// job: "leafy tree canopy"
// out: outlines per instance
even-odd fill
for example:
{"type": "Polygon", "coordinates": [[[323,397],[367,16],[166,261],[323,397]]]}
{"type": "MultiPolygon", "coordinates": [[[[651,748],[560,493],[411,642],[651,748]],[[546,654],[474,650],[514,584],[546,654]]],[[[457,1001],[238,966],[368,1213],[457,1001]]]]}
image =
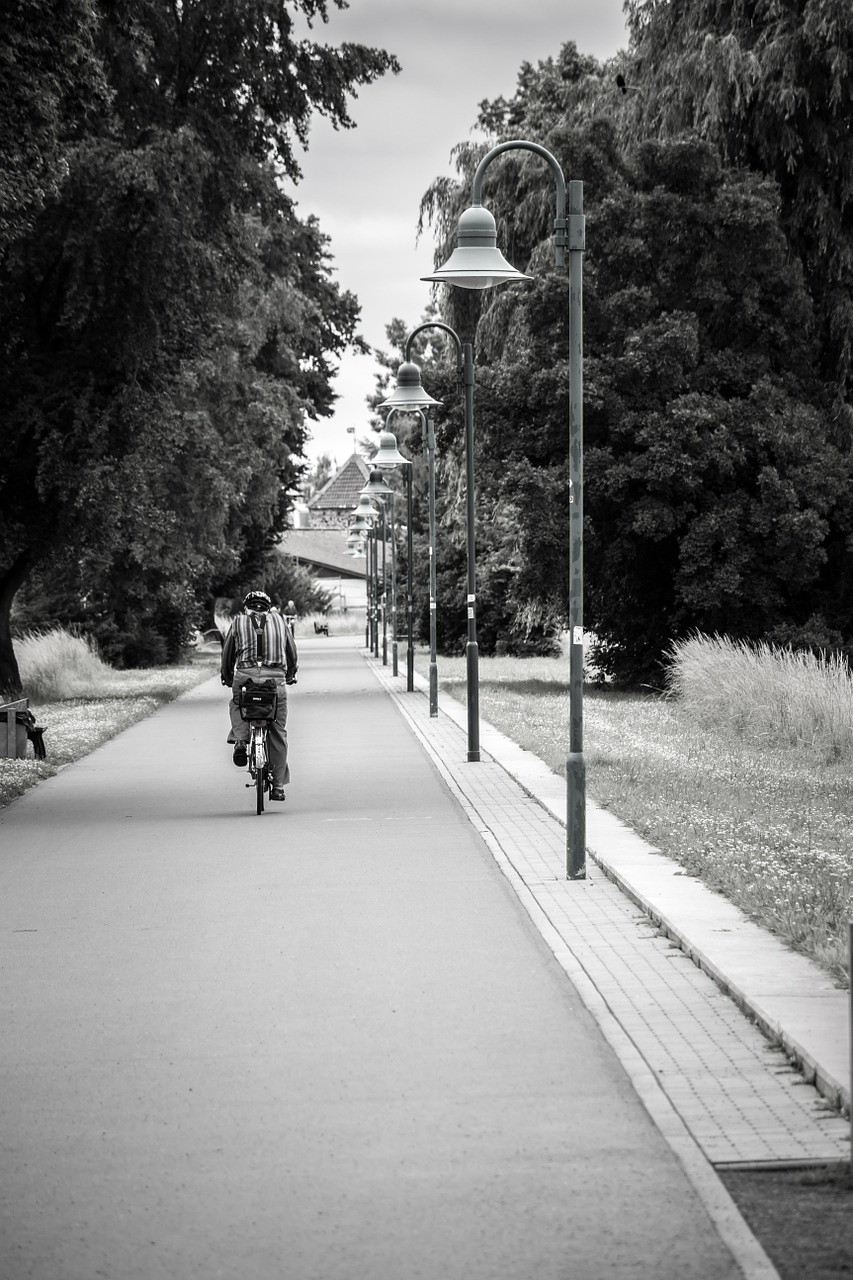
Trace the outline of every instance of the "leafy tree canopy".
{"type": "MultiPolygon", "coordinates": [[[[617,111],[601,109],[610,68],[601,68],[566,45],[560,58],[522,72],[517,99],[481,108],[481,123],[496,128],[497,138],[526,136],[553,152],[567,177],[584,180],[587,220],[584,290],[586,625],[599,636],[605,668],[624,681],[655,678],[657,662],[671,637],[694,627],[753,637],[776,633],[806,640],[835,626],[837,635],[851,631],[850,600],[838,598],[833,566],[847,526],[848,462],[832,439],[831,391],[820,377],[820,330],[799,263],[789,252],[775,180],[724,163],[710,143],[690,134],[622,149],[617,111]]],[[[509,259],[535,281],[476,294],[448,289],[440,304],[448,321],[474,341],[478,366],[475,417],[482,559],[507,566],[506,599],[514,609],[514,630],[559,626],[567,607],[567,280],[553,265],[553,182],[543,161],[519,150],[495,161],[486,174],[482,196],[497,220],[500,243],[509,259]]],[[[436,260],[446,258],[484,143],[457,147],[460,183],[437,181],[427,193],[421,210],[440,232],[436,260]]],[[[459,456],[459,431],[444,433],[442,461],[459,456]]]]}
{"type": "MultiPolygon", "coordinates": [[[[0,324],[4,345],[0,398],[5,426],[0,452],[0,689],[13,692],[19,684],[9,632],[12,598],[39,562],[63,563],[86,595],[87,616],[117,635],[128,634],[133,617],[168,617],[168,652],[174,653],[200,602],[222,594],[271,554],[298,480],[306,418],[331,412],[334,362],[349,345],[365,349],[356,332],[358,302],[332,283],[327,243],[314,219],[301,222],[275,182],[279,172],[298,177],[293,144],[303,140],[314,109],[348,128],[348,96],[398,64],[385,52],[352,45],[332,49],[295,35],[294,16],[326,21],[328,6],[323,0],[172,3],[161,0],[131,0],[123,5],[67,0],[57,33],[50,31],[38,0],[20,0],[14,15],[40,19],[7,52],[15,68],[5,106],[36,67],[50,87],[57,40],[76,23],[78,55],[56,81],[51,120],[32,145],[44,145],[45,168],[24,204],[10,211],[0,252],[0,324]]],[[[0,188],[14,187],[16,155],[11,155],[0,188]]]]}
{"type": "Polygon", "coordinates": [[[33,218],[47,199],[56,196],[66,173],[65,152],[69,139],[80,134],[88,115],[104,106],[109,96],[103,70],[94,48],[97,29],[95,0],[8,0],[0,12],[0,258],[6,244],[32,227],[33,218]]]}
{"type": "MultiPolygon", "coordinates": [[[[627,0],[626,8],[631,39],[630,64],[631,91],[626,100],[626,136],[629,141],[678,136],[689,129],[712,142],[725,162],[744,166],[775,179],[781,197],[783,224],[794,250],[804,263],[807,282],[825,333],[821,359],[825,376],[837,379],[847,402],[853,365],[853,93],[850,70],[853,53],[853,7],[836,0],[688,0],[677,4],[646,0],[627,0]]],[[[851,434],[850,414],[844,410],[846,436],[851,434]]]]}

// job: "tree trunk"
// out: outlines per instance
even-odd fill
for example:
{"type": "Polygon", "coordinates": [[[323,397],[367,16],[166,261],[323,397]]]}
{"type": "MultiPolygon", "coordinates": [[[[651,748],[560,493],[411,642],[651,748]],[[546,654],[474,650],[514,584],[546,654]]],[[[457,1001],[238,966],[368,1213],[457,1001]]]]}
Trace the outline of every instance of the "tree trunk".
{"type": "Polygon", "coordinates": [[[26,579],[32,566],[33,558],[31,551],[27,549],[18,556],[0,580],[0,698],[7,700],[16,700],[21,697],[21,680],[11,636],[11,607],[15,594],[26,579]]]}

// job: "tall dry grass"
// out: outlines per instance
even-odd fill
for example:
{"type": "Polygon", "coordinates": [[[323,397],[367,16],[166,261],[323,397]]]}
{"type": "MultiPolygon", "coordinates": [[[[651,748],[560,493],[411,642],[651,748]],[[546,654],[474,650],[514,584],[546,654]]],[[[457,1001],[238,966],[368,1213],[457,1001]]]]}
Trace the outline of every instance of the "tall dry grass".
{"type": "Polygon", "coordinates": [[[96,644],[91,638],[74,634],[60,627],[55,627],[47,630],[31,630],[15,641],[15,650],[22,682],[24,695],[37,702],[51,702],[79,698],[105,696],[114,690],[116,672],[100,658],[96,644]]]}
{"type": "Polygon", "coordinates": [[[673,644],[668,656],[668,688],[697,723],[730,730],[742,738],[773,745],[804,746],[822,753],[829,760],[837,760],[853,753],[853,684],[846,661],[834,655],[822,656],[763,643],[752,644],[723,637],[697,634],[673,644]]]}

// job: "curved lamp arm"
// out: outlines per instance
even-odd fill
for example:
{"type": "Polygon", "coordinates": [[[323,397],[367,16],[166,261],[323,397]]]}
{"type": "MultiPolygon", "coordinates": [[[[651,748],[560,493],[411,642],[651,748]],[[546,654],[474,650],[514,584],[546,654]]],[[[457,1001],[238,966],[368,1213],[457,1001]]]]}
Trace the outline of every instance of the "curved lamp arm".
{"type": "Polygon", "coordinates": [[[445,323],[437,321],[423,323],[414,329],[406,338],[404,350],[404,359],[409,362],[411,353],[411,347],[415,337],[422,332],[429,329],[439,329],[446,333],[453,339],[457,355],[457,366],[461,371],[463,345],[457,333],[445,323]]]}
{"type": "Polygon", "coordinates": [[[555,256],[556,265],[565,265],[565,248],[567,243],[566,198],[566,184],[562,169],[557,160],[547,149],[539,144],[525,140],[513,140],[499,144],[490,150],[480,161],[475,172],[473,182],[473,205],[481,205],[482,182],[485,171],[491,162],[498,156],[510,150],[520,149],[530,151],[545,159],[553,171],[556,181],[555,256]]]}

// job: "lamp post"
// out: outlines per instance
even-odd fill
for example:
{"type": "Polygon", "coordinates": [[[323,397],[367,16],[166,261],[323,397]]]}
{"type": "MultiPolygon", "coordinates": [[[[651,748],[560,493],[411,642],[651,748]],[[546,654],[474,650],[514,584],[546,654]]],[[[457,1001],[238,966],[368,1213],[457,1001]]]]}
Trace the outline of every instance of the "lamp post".
{"type": "MultiPolygon", "coordinates": [[[[412,402],[397,406],[393,403],[395,392],[382,404],[391,406],[391,414],[396,411],[417,415],[421,422],[423,447],[428,463],[428,506],[429,510],[428,541],[429,563],[429,625],[430,647],[429,678],[429,705],[431,718],[438,715],[438,684],[436,654],[436,565],[435,542],[435,448],[434,421],[432,417],[427,418],[419,407],[411,407],[412,402]]],[[[407,600],[408,620],[407,691],[414,690],[414,662],[412,576],[410,567],[407,600]]],[[[409,566],[413,564],[412,533],[412,501],[413,463],[409,462],[407,495],[408,549],[409,566]]],[[[423,403],[433,405],[438,404],[420,388],[420,377],[417,373],[417,387],[421,390],[423,403]]]]}
{"type": "Polygon", "coordinates": [[[472,343],[463,343],[452,328],[441,322],[428,322],[416,328],[407,338],[405,346],[405,362],[398,367],[396,388],[382,404],[398,409],[430,408],[439,404],[422,389],[419,367],[408,359],[413,341],[421,331],[433,328],[442,330],[452,338],[456,349],[458,379],[463,388],[466,465],[467,620],[466,664],[468,749],[467,756],[468,762],[478,762],[480,758],[479,725],[479,658],[476,610],[476,501],[474,467],[473,400],[475,379],[472,343]]]}
{"type": "Polygon", "coordinates": [[[435,445],[434,420],[431,414],[426,418],[421,414],[425,448],[428,460],[428,496],[429,518],[428,534],[429,542],[429,628],[430,650],[429,673],[429,709],[431,717],[438,717],[438,682],[436,652],[437,647],[436,584],[435,497],[435,445]]]}
{"type": "Polygon", "coordinates": [[[395,676],[398,674],[397,647],[396,554],[395,548],[394,499],[394,491],[387,483],[380,469],[375,466],[360,493],[360,497],[365,497],[370,501],[375,499],[384,510],[385,503],[390,497],[392,506],[392,671],[395,676]]]}
{"type": "MultiPolygon", "coordinates": [[[[384,511],[378,511],[373,506],[368,496],[362,493],[355,508],[355,516],[350,526],[350,534],[356,533],[360,537],[366,537],[368,541],[368,555],[370,548],[370,535],[373,530],[377,520],[381,517],[383,532],[383,572],[384,570],[384,511]]],[[[378,594],[378,586],[373,594],[375,601],[378,594]]],[[[383,654],[383,663],[388,659],[383,654]]],[[[383,596],[383,615],[384,613],[384,594],[383,596]]],[[[378,655],[378,641],[377,643],[377,657],[378,655]]],[[[375,534],[373,540],[375,544],[375,534]]]]}
{"type": "Polygon", "coordinates": [[[373,654],[378,660],[379,654],[379,567],[378,528],[374,525],[371,534],[372,574],[373,588],[372,631],[372,648],[373,654]]]}
{"type": "Polygon", "coordinates": [[[527,150],[547,160],[556,182],[555,265],[565,266],[565,249],[569,250],[568,296],[570,389],[568,418],[570,571],[569,575],[570,721],[567,767],[567,878],[577,880],[586,878],[586,791],[583,746],[583,386],[582,268],[585,226],[582,182],[569,183],[569,213],[566,217],[566,183],[559,162],[544,146],[525,140],[511,140],[493,147],[479,162],[473,178],[472,205],[459,216],[457,247],[444,265],[424,280],[444,282],[471,289],[483,289],[505,282],[515,282],[531,278],[515,270],[497,249],[495,219],[481,204],[482,183],[486,169],[496,157],[510,150],[527,150]]]}
{"type": "Polygon", "coordinates": [[[370,614],[370,593],[371,585],[369,575],[369,562],[368,545],[358,531],[351,530],[347,539],[345,554],[354,558],[360,555],[365,555],[365,648],[369,648],[370,614]]]}
{"type": "MultiPolygon", "coordinates": [[[[392,414],[395,410],[416,415],[421,421],[423,446],[428,461],[429,545],[429,624],[430,646],[429,681],[429,704],[431,717],[438,716],[438,684],[436,654],[436,566],[435,543],[435,449],[434,422],[431,416],[427,418],[420,408],[414,407],[414,400],[409,400],[399,405],[393,404],[393,394],[383,404],[390,405],[392,414]]],[[[393,448],[386,448],[385,455],[388,460],[384,465],[397,466],[402,464],[393,457],[394,450],[408,467],[407,476],[407,550],[409,569],[407,580],[407,691],[414,691],[413,599],[413,512],[412,508],[413,462],[399,454],[394,443],[393,448]]],[[[431,406],[441,403],[426,394],[421,387],[419,373],[414,365],[416,374],[419,402],[431,406]]]]}
{"type": "MultiPolygon", "coordinates": [[[[410,466],[409,461],[398,451],[396,437],[387,429],[380,434],[379,447],[373,459],[374,468],[381,470],[401,466],[410,466]]],[[[409,655],[408,666],[412,677],[407,684],[409,690],[413,689],[413,655],[411,621],[411,481],[409,472],[409,484],[407,490],[408,527],[407,531],[409,566],[407,589],[408,613],[408,643],[409,655]]],[[[396,527],[393,522],[395,509],[395,491],[389,488],[392,514],[392,554],[395,574],[394,581],[394,659],[393,675],[398,675],[396,659],[397,645],[396,602],[396,527]]]]}
{"type": "MultiPolygon", "coordinates": [[[[406,603],[407,623],[407,691],[411,692],[414,688],[413,600],[413,462],[400,453],[394,436],[387,428],[388,421],[396,410],[393,406],[386,420],[386,429],[381,438],[380,446],[373,460],[376,467],[383,468],[406,467],[407,525],[407,587],[406,603]]],[[[416,410],[422,422],[424,422],[423,414],[416,410]]]]}

